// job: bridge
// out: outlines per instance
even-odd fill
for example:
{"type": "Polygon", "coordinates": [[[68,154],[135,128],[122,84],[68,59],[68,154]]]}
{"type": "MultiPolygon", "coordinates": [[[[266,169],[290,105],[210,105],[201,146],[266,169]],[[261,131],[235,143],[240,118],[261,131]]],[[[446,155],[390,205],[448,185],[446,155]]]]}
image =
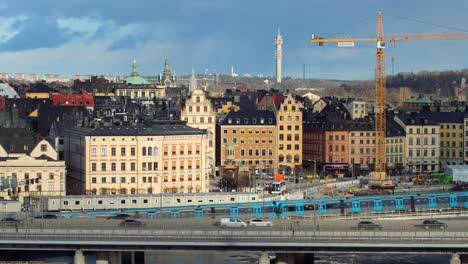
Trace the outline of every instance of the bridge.
{"type": "Polygon", "coordinates": [[[143,256],[142,252],[157,250],[209,250],[250,251],[261,252],[260,263],[269,263],[267,252],[276,252],[277,263],[313,263],[313,253],[321,253],[424,254],[452,254],[451,264],[457,264],[468,260],[468,232],[466,232],[466,219],[462,217],[445,221],[450,226],[444,230],[422,230],[414,226],[420,220],[382,220],[384,228],[378,231],[360,231],[355,228],[357,221],[347,220],[336,220],[320,221],[319,225],[309,220],[274,220],[274,227],[250,227],[238,229],[226,229],[216,225],[218,219],[205,220],[187,219],[145,219],[146,226],[129,228],[119,226],[120,221],[103,219],[59,219],[35,222],[26,226],[4,226],[0,230],[0,250],[40,250],[75,251],[75,264],[84,264],[83,252],[91,252],[97,255],[98,264],[142,263],[143,256]],[[122,256],[130,253],[130,258],[125,262],[122,256]]]}

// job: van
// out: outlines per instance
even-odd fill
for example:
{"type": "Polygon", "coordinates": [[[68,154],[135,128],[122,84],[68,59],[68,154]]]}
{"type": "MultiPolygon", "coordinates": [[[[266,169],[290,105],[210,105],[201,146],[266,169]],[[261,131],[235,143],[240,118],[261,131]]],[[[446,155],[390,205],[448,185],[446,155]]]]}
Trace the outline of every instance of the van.
{"type": "Polygon", "coordinates": [[[241,219],[237,218],[221,218],[220,225],[222,227],[246,227],[247,225],[247,223],[241,219]]]}

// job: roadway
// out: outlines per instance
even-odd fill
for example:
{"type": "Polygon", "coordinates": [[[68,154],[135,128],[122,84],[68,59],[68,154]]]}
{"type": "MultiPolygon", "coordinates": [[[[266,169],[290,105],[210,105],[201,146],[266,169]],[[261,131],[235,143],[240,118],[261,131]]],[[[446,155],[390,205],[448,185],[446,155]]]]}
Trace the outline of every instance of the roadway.
{"type": "MultiPolygon", "coordinates": [[[[149,219],[139,218],[146,225],[133,227],[124,227],[120,225],[121,220],[102,218],[93,219],[83,218],[37,219],[26,219],[24,223],[17,225],[18,229],[86,229],[112,230],[119,229],[160,230],[214,230],[233,229],[231,228],[221,228],[219,225],[220,217],[205,217],[201,219],[194,218],[156,219],[149,219]]],[[[358,223],[363,220],[354,219],[322,218],[317,216],[309,219],[271,219],[274,225],[271,227],[254,227],[250,226],[242,229],[256,231],[289,231],[293,230],[298,231],[312,231],[316,230],[325,231],[356,231],[358,223]]],[[[423,219],[398,219],[370,220],[376,223],[381,224],[383,228],[381,232],[422,231],[422,229],[414,226],[422,223],[423,219]]],[[[444,219],[444,215],[437,218],[442,222],[448,224],[448,228],[444,230],[429,230],[432,232],[466,232],[466,221],[468,217],[461,216],[454,218],[450,218],[444,219]]],[[[16,226],[12,224],[0,224],[0,228],[9,229],[16,229],[16,226]]],[[[250,220],[246,218],[245,221],[250,220]]]]}

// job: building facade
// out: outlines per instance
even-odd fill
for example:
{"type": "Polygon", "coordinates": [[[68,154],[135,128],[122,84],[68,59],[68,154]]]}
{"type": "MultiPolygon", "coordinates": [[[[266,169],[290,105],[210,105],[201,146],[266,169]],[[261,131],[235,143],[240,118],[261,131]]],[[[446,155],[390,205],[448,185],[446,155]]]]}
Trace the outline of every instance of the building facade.
{"type": "Polygon", "coordinates": [[[290,94],[284,98],[276,114],[277,138],[276,140],[277,144],[278,163],[279,167],[288,167],[292,170],[302,165],[302,141],[303,115],[301,110],[303,107],[301,103],[295,100],[296,99],[290,94]]]}
{"type": "Polygon", "coordinates": [[[356,122],[352,123],[349,127],[349,163],[352,168],[352,173],[355,175],[363,175],[368,173],[374,168],[375,162],[375,130],[373,122],[366,121],[362,122],[356,122]]]}
{"type": "Polygon", "coordinates": [[[172,120],[156,122],[151,126],[124,126],[102,127],[93,130],[89,129],[79,128],[69,130],[65,139],[65,159],[69,169],[70,183],[67,187],[71,193],[82,194],[142,194],[209,192],[209,173],[206,156],[208,142],[207,131],[190,127],[181,122],[172,120]]]}
{"type": "Polygon", "coordinates": [[[208,141],[206,153],[207,163],[211,170],[210,174],[214,174],[215,170],[215,150],[216,146],[215,142],[216,136],[216,113],[213,109],[211,102],[204,91],[200,89],[195,89],[187,99],[183,108],[181,112],[181,120],[187,121],[187,125],[195,128],[203,129],[207,130],[208,136],[208,141]]]}

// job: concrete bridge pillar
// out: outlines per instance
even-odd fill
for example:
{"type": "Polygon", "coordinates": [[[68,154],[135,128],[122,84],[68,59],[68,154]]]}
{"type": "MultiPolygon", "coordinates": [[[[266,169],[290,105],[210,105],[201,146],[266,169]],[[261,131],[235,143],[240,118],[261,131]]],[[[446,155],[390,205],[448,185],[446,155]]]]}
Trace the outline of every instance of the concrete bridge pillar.
{"type": "Polygon", "coordinates": [[[121,264],[121,252],[109,252],[109,264],[121,264]]]}
{"type": "Polygon", "coordinates": [[[276,264],[295,264],[295,258],[294,253],[277,253],[276,256],[276,264]]]}
{"type": "Polygon", "coordinates": [[[109,253],[107,252],[97,252],[96,255],[96,264],[109,264],[109,253]]]}
{"type": "Polygon", "coordinates": [[[74,262],[72,263],[77,264],[86,264],[85,257],[83,254],[84,253],[80,250],[76,250],[75,253],[74,258],[74,262]]]}
{"type": "Polygon", "coordinates": [[[268,254],[269,253],[263,252],[262,252],[260,256],[259,263],[260,264],[270,264],[270,260],[268,254]]]}
{"type": "Polygon", "coordinates": [[[460,264],[462,263],[460,257],[460,255],[458,254],[452,254],[451,261],[450,259],[450,264],[460,264]]]}

